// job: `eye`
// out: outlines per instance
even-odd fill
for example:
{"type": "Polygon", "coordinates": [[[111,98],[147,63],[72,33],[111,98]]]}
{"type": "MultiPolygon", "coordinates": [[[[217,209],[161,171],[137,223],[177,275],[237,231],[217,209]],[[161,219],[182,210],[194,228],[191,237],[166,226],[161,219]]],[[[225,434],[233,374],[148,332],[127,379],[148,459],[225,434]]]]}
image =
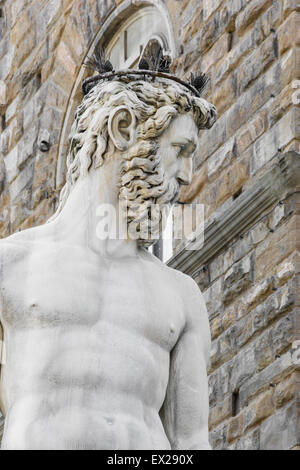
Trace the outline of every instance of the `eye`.
{"type": "Polygon", "coordinates": [[[186,148],[186,145],[182,144],[173,144],[173,145],[177,150],[177,157],[178,157],[182,154],[183,154],[186,148]]]}

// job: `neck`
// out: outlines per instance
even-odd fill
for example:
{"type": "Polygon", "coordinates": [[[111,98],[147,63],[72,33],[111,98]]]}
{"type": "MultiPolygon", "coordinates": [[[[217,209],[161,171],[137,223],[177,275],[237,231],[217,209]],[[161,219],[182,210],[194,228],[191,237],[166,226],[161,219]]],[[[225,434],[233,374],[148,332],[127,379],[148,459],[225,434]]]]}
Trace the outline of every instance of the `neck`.
{"type": "Polygon", "coordinates": [[[117,156],[109,161],[105,161],[102,167],[95,170],[91,168],[87,176],[77,181],[66,203],[61,212],[51,224],[60,240],[68,243],[87,247],[101,256],[112,256],[117,257],[132,256],[136,256],[138,251],[137,241],[127,239],[126,228],[126,220],[119,208],[120,160],[117,156]],[[115,214],[119,225],[116,234],[115,225],[115,219],[114,214],[115,214]],[[109,216],[109,211],[112,216],[109,216]]]}

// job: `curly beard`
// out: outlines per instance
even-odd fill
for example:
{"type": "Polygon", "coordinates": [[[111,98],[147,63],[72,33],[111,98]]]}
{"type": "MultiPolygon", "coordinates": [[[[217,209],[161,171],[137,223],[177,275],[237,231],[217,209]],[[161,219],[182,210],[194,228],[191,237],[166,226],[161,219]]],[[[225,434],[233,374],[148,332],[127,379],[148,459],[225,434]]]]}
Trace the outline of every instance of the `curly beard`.
{"type": "Polygon", "coordinates": [[[120,195],[121,206],[127,217],[127,228],[129,238],[137,240],[139,245],[148,247],[156,241],[162,232],[172,205],[177,200],[180,190],[180,186],[177,179],[167,180],[165,176],[162,164],[162,157],[159,155],[156,142],[142,141],[127,154],[123,162],[120,195]]]}

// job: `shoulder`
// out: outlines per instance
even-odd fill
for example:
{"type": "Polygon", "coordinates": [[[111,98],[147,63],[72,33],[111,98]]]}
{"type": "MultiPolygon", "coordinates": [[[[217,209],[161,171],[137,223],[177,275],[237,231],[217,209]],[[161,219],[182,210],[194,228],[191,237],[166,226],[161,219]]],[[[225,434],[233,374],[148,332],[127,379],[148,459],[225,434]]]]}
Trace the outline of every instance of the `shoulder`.
{"type": "Polygon", "coordinates": [[[22,232],[20,232],[4,239],[0,239],[0,273],[3,273],[3,269],[8,267],[19,261],[25,257],[29,253],[30,249],[30,244],[26,238],[22,236],[22,232]]]}
{"type": "Polygon", "coordinates": [[[170,276],[176,284],[178,291],[183,299],[185,305],[189,307],[189,314],[191,314],[199,308],[206,308],[202,293],[196,282],[190,276],[175,269],[166,266],[170,276]]]}
{"type": "Polygon", "coordinates": [[[181,272],[172,269],[174,278],[177,279],[178,290],[180,293],[185,309],[186,319],[185,332],[196,335],[201,342],[207,361],[209,360],[209,356],[211,344],[211,338],[208,314],[203,294],[195,281],[189,276],[181,272]]]}

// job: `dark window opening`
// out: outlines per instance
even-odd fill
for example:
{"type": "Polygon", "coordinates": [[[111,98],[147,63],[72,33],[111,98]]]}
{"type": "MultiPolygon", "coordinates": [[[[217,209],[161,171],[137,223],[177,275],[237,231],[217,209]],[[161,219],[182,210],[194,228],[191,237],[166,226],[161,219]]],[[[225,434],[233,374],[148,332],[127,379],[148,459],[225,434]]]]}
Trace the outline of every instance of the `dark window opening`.
{"type": "Polygon", "coordinates": [[[4,113],[2,116],[1,114],[1,131],[3,132],[5,130],[6,126],[6,121],[4,113]]]}
{"type": "Polygon", "coordinates": [[[41,74],[39,71],[36,76],[36,85],[37,89],[40,88],[41,84],[41,74]]]}
{"type": "Polygon", "coordinates": [[[228,52],[232,50],[233,46],[233,42],[234,34],[233,32],[229,32],[228,43],[228,52]]]}
{"type": "Polygon", "coordinates": [[[157,258],[162,259],[163,251],[162,241],[160,238],[153,246],[153,253],[157,258]]]}
{"type": "Polygon", "coordinates": [[[239,390],[237,390],[232,393],[232,415],[233,417],[237,415],[239,413],[240,409],[240,397],[239,390]]]}
{"type": "Polygon", "coordinates": [[[128,58],[128,35],[127,31],[124,31],[124,56],[125,62],[128,58]]]}
{"type": "Polygon", "coordinates": [[[242,186],[240,189],[233,194],[233,200],[237,199],[242,193],[242,186]]]}

